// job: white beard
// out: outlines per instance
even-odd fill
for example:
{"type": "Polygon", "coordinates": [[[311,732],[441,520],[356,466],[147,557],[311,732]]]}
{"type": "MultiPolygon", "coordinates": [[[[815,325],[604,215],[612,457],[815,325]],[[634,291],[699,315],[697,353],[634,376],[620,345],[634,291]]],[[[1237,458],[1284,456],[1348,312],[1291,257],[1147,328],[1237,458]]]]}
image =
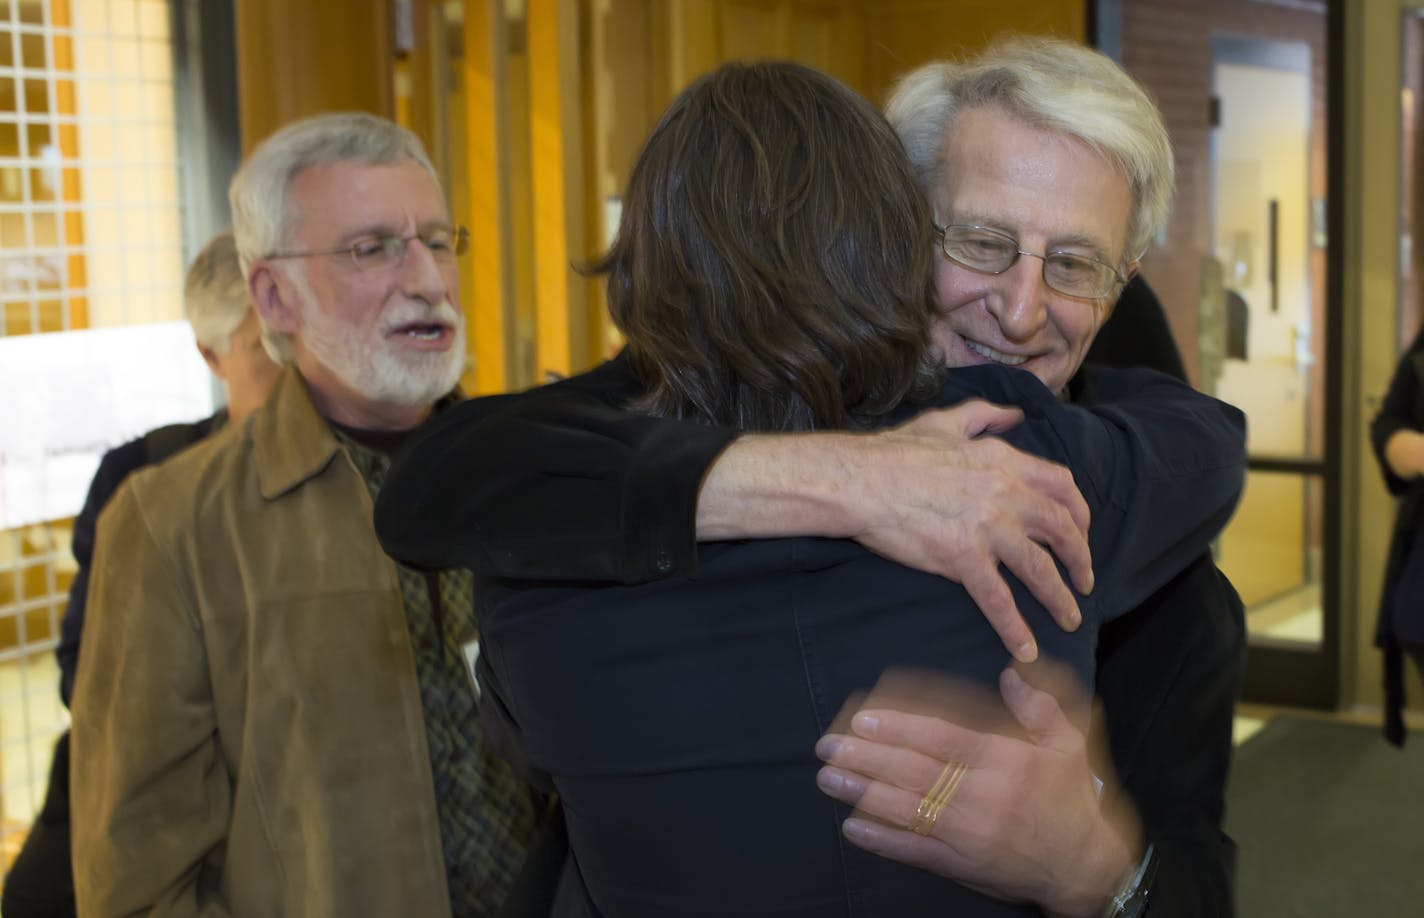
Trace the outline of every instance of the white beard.
{"type": "Polygon", "coordinates": [[[465,333],[463,320],[447,300],[426,307],[414,302],[381,318],[376,328],[365,331],[376,339],[364,342],[362,329],[324,314],[316,305],[305,278],[294,272],[291,276],[302,299],[301,310],[303,321],[301,340],[311,355],[351,389],[372,402],[412,406],[429,405],[452,390],[457,384],[465,363],[465,333]],[[386,334],[392,329],[414,322],[437,320],[449,324],[456,330],[451,347],[442,352],[411,352],[396,348],[386,334]]]}

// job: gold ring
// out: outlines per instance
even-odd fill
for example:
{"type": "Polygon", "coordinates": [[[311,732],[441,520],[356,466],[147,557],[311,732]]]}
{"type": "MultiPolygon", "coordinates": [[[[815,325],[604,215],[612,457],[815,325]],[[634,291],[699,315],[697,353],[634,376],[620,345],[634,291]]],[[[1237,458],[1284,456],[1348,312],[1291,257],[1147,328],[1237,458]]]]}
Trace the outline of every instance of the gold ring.
{"type": "Polygon", "coordinates": [[[967,770],[966,763],[950,761],[946,763],[945,767],[928,793],[921,799],[915,816],[907,827],[912,831],[923,836],[930,835],[941,812],[954,795],[967,770]]]}

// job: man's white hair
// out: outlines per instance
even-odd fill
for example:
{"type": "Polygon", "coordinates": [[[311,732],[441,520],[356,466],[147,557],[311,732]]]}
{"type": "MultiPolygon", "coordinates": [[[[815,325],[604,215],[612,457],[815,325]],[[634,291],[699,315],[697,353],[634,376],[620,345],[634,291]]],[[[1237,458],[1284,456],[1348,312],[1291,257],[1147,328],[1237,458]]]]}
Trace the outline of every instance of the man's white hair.
{"type": "Polygon", "coordinates": [[[995,108],[1034,127],[1075,138],[1108,159],[1130,183],[1134,208],[1129,222],[1125,262],[1141,257],[1166,224],[1174,191],[1174,160],[1170,141],[1160,113],[1143,88],[1117,64],[1099,52],[1064,40],[1018,37],[1004,40],[965,62],[936,62],[914,69],[899,81],[887,105],[886,116],[900,137],[932,200],[942,179],[946,141],[960,113],[973,108],[995,108]]]}
{"type": "MultiPolygon", "coordinates": [[[[244,162],[231,181],[228,193],[234,233],[244,279],[253,261],[279,253],[290,245],[290,236],[298,219],[286,199],[292,177],[307,167],[349,162],[370,166],[396,165],[407,161],[417,163],[440,188],[440,180],[418,136],[385,118],[362,112],[342,112],[319,115],[289,124],[266,139],[244,162]]],[[[270,328],[263,321],[261,329],[262,342],[272,358],[280,364],[290,364],[294,355],[290,336],[270,328]]]]}
{"type": "Polygon", "coordinates": [[[185,314],[198,344],[224,355],[228,351],[231,335],[243,321],[250,306],[243,270],[240,265],[232,231],[224,231],[209,241],[194,259],[186,274],[183,298],[185,314]]]}

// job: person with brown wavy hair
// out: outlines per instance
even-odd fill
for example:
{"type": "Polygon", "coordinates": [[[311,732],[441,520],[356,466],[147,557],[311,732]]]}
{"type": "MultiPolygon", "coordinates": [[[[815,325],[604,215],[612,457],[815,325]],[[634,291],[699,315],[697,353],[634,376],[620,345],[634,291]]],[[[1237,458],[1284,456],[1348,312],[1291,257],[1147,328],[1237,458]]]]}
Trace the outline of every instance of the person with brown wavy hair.
{"type": "Polygon", "coordinates": [[[893,130],[868,102],[816,71],[796,65],[730,65],[700,79],[674,101],[651,133],[631,174],[617,241],[593,270],[608,274],[609,314],[628,340],[627,356],[649,391],[637,403],[647,412],[751,430],[794,430],[866,426],[909,398],[924,400],[935,392],[944,369],[927,348],[935,238],[927,205],[893,130]]]}
{"type": "MultiPolygon", "coordinates": [[[[825,75],[795,64],[769,62],[723,65],[685,89],[655,128],[632,171],[618,242],[606,260],[613,316],[628,337],[628,353],[597,371],[547,387],[548,399],[600,389],[610,405],[694,420],[673,453],[731,439],[725,429],[895,428],[911,439],[937,419],[923,408],[978,398],[1022,406],[1023,420],[996,445],[1006,457],[1014,446],[1068,466],[1079,477],[1093,523],[1089,538],[1100,576],[1075,634],[1043,627],[1049,612],[1020,586],[1014,598],[1037,625],[1042,649],[1091,687],[1095,633],[1203,550],[1233,508],[1242,482],[1244,430],[1240,412],[1164,378],[1140,378],[1114,406],[1090,410],[1065,404],[1034,375],[996,364],[955,370],[935,389],[928,340],[931,272],[938,243],[919,185],[895,136],[867,102],[825,75]],[[638,385],[619,388],[630,367],[638,385]]],[[[1037,915],[1033,905],[1001,901],[932,873],[873,856],[846,843],[838,828],[848,810],[817,791],[814,745],[849,697],[895,666],[945,673],[982,687],[994,686],[1010,654],[962,585],[886,560],[847,538],[786,538],[701,543],[693,573],[644,582],[488,577],[479,585],[481,707],[560,792],[571,846],[553,914],[638,916],[1037,915]]],[[[377,508],[377,530],[390,551],[423,566],[439,555],[488,574],[492,567],[468,508],[505,481],[470,476],[472,459],[495,444],[473,435],[485,413],[511,403],[505,396],[436,420],[392,469],[377,508]]],[[[576,481],[519,494],[528,515],[541,519],[578,489],[576,481]]],[[[614,521],[686,496],[659,492],[632,495],[639,507],[605,506],[614,521]]],[[[573,460],[568,479],[597,477],[603,470],[573,460]]],[[[880,434],[841,431],[828,435],[869,439],[880,434]]],[[[525,439],[541,432],[515,426],[510,433],[525,439]]],[[[580,451],[575,431],[564,451],[580,451]]],[[[1086,770],[1077,790],[1091,794],[1086,770]]]]}

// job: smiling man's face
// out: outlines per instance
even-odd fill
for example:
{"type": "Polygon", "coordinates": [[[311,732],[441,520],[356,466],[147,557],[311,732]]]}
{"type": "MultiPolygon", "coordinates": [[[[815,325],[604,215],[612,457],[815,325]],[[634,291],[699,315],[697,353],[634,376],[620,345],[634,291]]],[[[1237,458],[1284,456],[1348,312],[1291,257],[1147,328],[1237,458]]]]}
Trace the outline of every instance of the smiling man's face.
{"type": "MultiPolygon", "coordinates": [[[[943,177],[934,200],[936,223],[975,225],[997,230],[1016,239],[1021,250],[1034,253],[1071,252],[1114,265],[1125,278],[1136,270],[1136,263],[1123,264],[1132,203],[1129,181],[1103,157],[1077,140],[1031,126],[994,108],[973,108],[960,114],[946,140],[943,177]]],[[[1120,290],[1098,300],[1068,297],[1044,285],[1041,259],[1024,256],[1000,276],[981,273],[956,264],[939,253],[934,285],[939,312],[933,335],[948,367],[996,362],[1029,370],[1055,392],[1061,390],[1076,371],[1120,290]]]]}

